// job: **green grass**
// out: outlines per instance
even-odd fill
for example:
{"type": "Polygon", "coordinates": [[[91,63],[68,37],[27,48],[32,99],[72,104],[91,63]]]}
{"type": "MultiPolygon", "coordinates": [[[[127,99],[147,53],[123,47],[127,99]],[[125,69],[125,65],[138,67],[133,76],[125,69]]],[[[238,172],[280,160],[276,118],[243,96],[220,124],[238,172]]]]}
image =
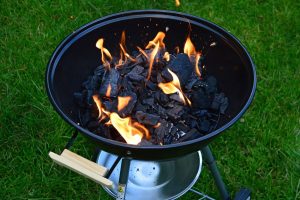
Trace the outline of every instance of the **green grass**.
{"type": "MultiPolygon", "coordinates": [[[[0,199],[111,199],[108,195],[96,184],[54,164],[47,155],[49,150],[59,153],[70,135],[71,127],[64,122],[53,109],[48,100],[44,85],[44,74],[49,57],[55,48],[64,37],[82,25],[102,16],[126,10],[151,8],[175,10],[202,17],[214,22],[230,31],[244,43],[256,63],[258,79],[257,92],[251,107],[243,118],[245,122],[238,122],[229,130],[213,142],[212,147],[218,160],[218,165],[232,195],[243,185],[253,190],[253,199],[300,199],[300,65],[299,58],[300,6],[299,2],[288,0],[273,1],[269,0],[226,1],[222,0],[214,1],[203,0],[181,1],[182,5],[178,9],[172,0],[146,0],[124,1],[120,0],[82,1],[7,1],[3,0],[0,4],[0,148],[0,199]]],[[[208,172],[205,168],[196,187],[212,196],[219,197],[208,172]]],[[[72,150],[88,157],[93,150],[81,136],[72,150]]],[[[181,199],[196,199],[196,195],[190,194],[181,199]]]]}

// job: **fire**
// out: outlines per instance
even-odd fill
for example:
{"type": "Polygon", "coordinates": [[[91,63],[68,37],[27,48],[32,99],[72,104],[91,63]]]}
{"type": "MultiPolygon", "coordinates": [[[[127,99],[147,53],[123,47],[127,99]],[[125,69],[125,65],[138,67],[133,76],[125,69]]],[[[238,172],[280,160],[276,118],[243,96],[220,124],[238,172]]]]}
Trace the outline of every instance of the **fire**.
{"type": "Polygon", "coordinates": [[[110,118],[111,122],[114,127],[120,134],[125,140],[128,144],[135,144],[135,145],[141,142],[141,140],[145,134],[146,136],[149,135],[149,131],[142,125],[136,122],[132,123],[132,121],[130,117],[122,118],[116,113],[115,114],[114,112],[110,114],[110,118]]]}
{"type": "Polygon", "coordinates": [[[163,40],[165,36],[165,33],[161,32],[158,32],[155,38],[151,41],[149,41],[148,46],[147,44],[146,49],[148,49],[152,47],[154,47],[151,53],[149,60],[149,67],[147,79],[148,80],[150,79],[153,65],[156,54],[158,53],[159,47],[164,48],[165,48],[165,44],[164,44],[163,40]]]}
{"type": "MultiPolygon", "coordinates": [[[[144,136],[149,140],[150,136],[148,129],[141,124],[137,122],[133,122],[131,118],[130,117],[122,118],[116,113],[107,111],[102,106],[101,100],[99,99],[98,95],[93,95],[93,99],[98,109],[99,114],[98,116],[99,120],[101,120],[108,116],[110,120],[105,124],[108,125],[112,125],[120,134],[128,144],[135,144],[135,145],[139,144],[144,136]]],[[[119,102],[118,105],[118,110],[121,104],[125,107],[128,103],[130,99],[128,101],[128,97],[118,97],[119,102]]]]}
{"type": "Polygon", "coordinates": [[[170,61],[170,54],[167,52],[165,52],[163,57],[166,61],[170,61]]]}
{"type": "Polygon", "coordinates": [[[178,93],[179,96],[183,103],[186,105],[187,102],[190,106],[191,104],[191,103],[189,99],[185,96],[181,89],[180,82],[176,74],[169,69],[167,69],[168,71],[172,76],[173,80],[171,82],[165,83],[159,83],[158,85],[162,90],[165,94],[169,94],[178,93]]]}
{"type": "Polygon", "coordinates": [[[201,73],[199,69],[198,62],[199,64],[199,60],[201,57],[201,53],[197,53],[196,55],[195,70],[196,74],[201,78],[201,73]]]}
{"type": "Polygon", "coordinates": [[[98,115],[98,119],[100,119],[102,115],[102,105],[100,100],[98,96],[96,95],[91,96],[93,97],[94,102],[95,102],[98,109],[99,114],[98,115]]]}
{"type": "Polygon", "coordinates": [[[118,111],[120,111],[127,106],[129,102],[131,99],[131,97],[129,96],[124,97],[118,96],[118,107],[117,105],[118,111]]]}
{"type": "Polygon", "coordinates": [[[106,97],[110,97],[111,91],[111,84],[109,84],[107,88],[106,94],[105,95],[106,97]]]}
{"type": "Polygon", "coordinates": [[[165,36],[165,33],[163,32],[158,32],[154,39],[151,41],[149,41],[148,46],[147,44],[146,49],[148,49],[154,46],[158,43],[159,43],[159,46],[163,48],[165,48],[165,45],[163,41],[165,36]]]}
{"type": "Polygon", "coordinates": [[[188,55],[190,57],[191,55],[195,55],[196,54],[196,50],[190,38],[190,36],[188,36],[185,43],[184,48],[184,53],[188,55]]]}
{"type": "Polygon", "coordinates": [[[179,0],[175,0],[175,4],[178,8],[180,5],[180,1],[179,0]]]}
{"type": "Polygon", "coordinates": [[[111,62],[112,58],[112,57],[109,51],[103,46],[104,42],[104,39],[102,38],[100,39],[96,42],[96,46],[99,50],[100,48],[101,54],[101,59],[103,64],[109,69],[110,69],[110,65],[108,61],[107,62],[107,57],[111,62]]]}
{"type": "Polygon", "coordinates": [[[190,35],[188,35],[188,36],[185,43],[184,48],[184,53],[188,55],[190,59],[193,57],[195,57],[195,71],[197,75],[201,78],[201,73],[198,66],[199,60],[201,56],[201,52],[197,52],[194,45],[193,44],[190,38],[190,35]]]}
{"type": "Polygon", "coordinates": [[[137,46],[137,48],[141,54],[143,54],[148,60],[149,58],[150,57],[146,54],[144,50],[137,46]]]}

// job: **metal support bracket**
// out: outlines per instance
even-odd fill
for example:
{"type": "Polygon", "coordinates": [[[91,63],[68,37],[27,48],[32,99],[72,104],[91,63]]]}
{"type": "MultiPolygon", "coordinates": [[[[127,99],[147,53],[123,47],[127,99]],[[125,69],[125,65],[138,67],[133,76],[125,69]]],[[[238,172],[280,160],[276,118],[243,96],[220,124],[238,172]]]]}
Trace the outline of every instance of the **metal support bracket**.
{"type": "Polygon", "coordinates": [[[215,160],[211,151],[209,147],[207,146],[201,149],[201,151],[205,162],[208,166],[208,167],[211,172],[218,190],[223,200],[229,200],[230,198],[229,192],[228,192],[224,183],[221,176],[216,164],[215,160]]]}
{"type": "Polygon", "coordinates": [[[129,171],[130,167],[130,162],[132,161],[128,158],[123,158],[122,161],[121,165],[119,181],[117,197],[116,199],[119,200],[125,200],[126,188],[128,180],[129,171]]]}

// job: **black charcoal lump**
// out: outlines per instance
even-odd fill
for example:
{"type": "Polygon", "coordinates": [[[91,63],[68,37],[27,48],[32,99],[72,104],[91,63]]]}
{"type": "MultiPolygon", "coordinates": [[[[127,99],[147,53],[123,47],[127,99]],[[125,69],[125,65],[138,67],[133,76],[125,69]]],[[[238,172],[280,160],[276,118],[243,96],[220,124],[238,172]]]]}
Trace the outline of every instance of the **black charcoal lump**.
{"type": "Polygon", "coordinates": [[[118,71],[114,68],[109,69],[111,70],[106,70],[103,77],[101,85],[99,92],[99,93],[101,96],[105,96],[106,93],[109,86],[109,84],[111,88],[110,97],[116,97],[118,93],[118,81],[120,76],[118,71]]]}
{"type": "Polygon", "coordinates": [[[144,125],[149,125],[154,126],[158,124],[160,117],[160,116],[152,114],[141,112],[143,111],[137,111],[135,117],[136,115],[137,120],[141,123],[146,124],[144,125]]]}
{"type": "Polygon", "coordinates": [[[191,75],[194,70],[194,68],[189,59],[188,55],[184,54],[178,54],[177,56],[168,66],[178,77],[182,86],[183,86],[188,83],[189,79],[191,75]]]}

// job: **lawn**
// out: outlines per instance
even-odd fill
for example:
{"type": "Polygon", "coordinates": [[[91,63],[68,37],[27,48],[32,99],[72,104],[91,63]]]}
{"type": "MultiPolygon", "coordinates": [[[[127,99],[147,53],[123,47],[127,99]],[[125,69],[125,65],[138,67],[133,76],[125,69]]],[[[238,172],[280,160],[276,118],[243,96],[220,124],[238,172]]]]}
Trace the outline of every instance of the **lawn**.
{"type": "MultiPolygon", "coordinates": [[[[252,56],[257,68],[258,84],[255,98],[250,108],[240,121],[214,141],[211,146],[214,152],[223,177],[232,195],[243,185],[253,190],[253,199],[300,199],[300,63],[299,59],[300,6],[299,2],[288,0],[273,1],[261,0],[232,1],[182,0],[180,7],[176,7],[173,0],[145,0],[125,1],[121,0],[77,1],[9,1],[2,0],[0,4],[0,148],[0,199],[111,199],[100,187],[100,186],[52,163],[48,155],[48,151],[60,152],[73,129],[61,119],[51,106],[45,91],[44,74],[49,57],[61,40],[73,31],[86,23],[103,16],[122,11],[137,9],[161,9],[176,10],[205,18],[225,28],[241,40],[252,56]]],[[[208,194],[218,198],[218,194],[205,167],[195,187],[208,194]]],[[[94,149],[80,136],[72,150],[89,157],[94,149]]],[[[197,199],[195,195],[189,194],[181,199],[197,199]]]]}

